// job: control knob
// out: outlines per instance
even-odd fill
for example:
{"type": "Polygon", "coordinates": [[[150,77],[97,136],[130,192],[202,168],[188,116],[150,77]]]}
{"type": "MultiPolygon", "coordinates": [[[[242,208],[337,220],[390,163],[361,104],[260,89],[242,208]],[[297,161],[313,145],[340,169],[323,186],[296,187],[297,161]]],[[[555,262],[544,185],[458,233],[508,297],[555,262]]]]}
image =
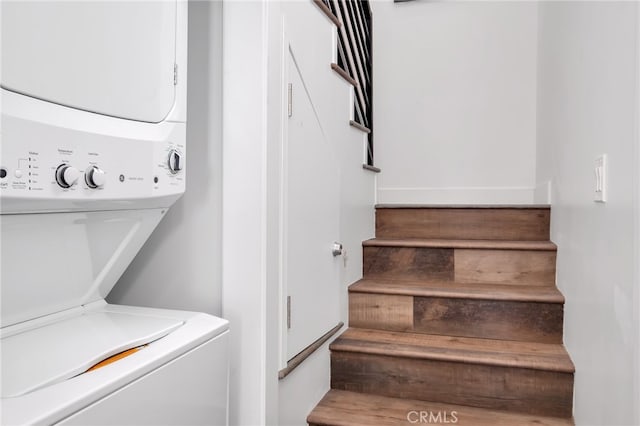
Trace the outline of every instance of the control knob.
{"type": "Polygon", "coordinates": [[[77,183],[77,181],[80,177],[80,173],[78,169],[67,164],[63,162],[56,170],[56,180],[59,186],[63,188],[69,188],[77,183]]]}
{"type": "Polygon", "coordinates": [[[172,149],[169,153],[168,160],[168,165],[169,169],[172,174],[177,174],[183,167],[182,154],[177,151],[172,149]]]}
{"type": "Polygon", "coordinates": [[[100,167],[94,166],[89,166],[85,172],[85,181],[87,185],[91,188],[98,188],[104,185],[106,180],[104,171],[99,168],[100,167]]]}

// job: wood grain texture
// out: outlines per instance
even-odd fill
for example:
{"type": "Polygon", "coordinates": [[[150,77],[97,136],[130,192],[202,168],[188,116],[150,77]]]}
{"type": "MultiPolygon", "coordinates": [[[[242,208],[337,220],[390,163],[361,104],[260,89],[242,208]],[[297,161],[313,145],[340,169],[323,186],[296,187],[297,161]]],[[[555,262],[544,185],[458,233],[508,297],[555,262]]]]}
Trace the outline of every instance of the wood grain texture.
{"type": "Polygon", "coordinates": [[[413,316],[414,306],[413,297],[409,296],[387,295],[367,294],[362,293],[349,295],[349,327],[376,328],[381,328],[386,330],[405,331],[412,331],[414,320],[413,316]]]}
{"type": "MultiPolygon", "coordinates": [[[[323,398],[307,419],[310,425],[336,426],[406,426],[419,417],[420,413],[433,413],[431,419],[436,418],[440,412],[440,421],[430,421],[432,425],[452,424],[454,412],[456,420],[455,424],[462,426],[569,426],[574,424],[573,419],[563,418],[545,417],[511,413],[473,407],[410,399],[401,399],[361,393],[337,390],[330,390],[323,398]],[[448,414],[447,418],[449,422],[445,423],[444,413],[448,414]]],[[[427,414],[423,418],[430,419],[427,414]]]]}
{"type": "Polygon", "coordinates": [[[482,300],[434,297],[414,297],[414,332],[455,336],[475,337],[479,338],[523,341],[561,344],[563,339],[563,305],[555,303],[523,302],[517,302],[501,300],[482,300]]]}
{"type": "Polygon", "coordinates": [[[452,281],[454,276],[453,259],[453,249],[389,247],[378,247],[364,246],[363,251],[363,276],[367,278],[378,279],[430,280],[452,281]]]}
{"type": "Polygon", "coordinates": [[[332,376],[331,387],[335,389],[395,397],[432,401],[530,414],[570,418],[572,413],[573,374],[550,371],[485,365],[411,358],[399,359],[389,356],[348,352],[332,352],[331,359],[332,376]]]}
{"type": "Polygon", "coordinates": [[[561,292],[554,286],[529,286],[501,284],[444,282],[436,281],[405,281],[361,279],[349,287],[349,293],[367,293],[431,297],[443,297],[486,300],[502,300],[528,302],[558,303],[562,304],[565,300],[561,292]]]}
{"type": "Polygon", "coordinates": [[[380,203],[375,205],[375,209],[380,209],[391,208],[389,209],[400,208],[427,209],[550,209],[550,204],[431,204],[409,203],[380,203]]]}
{"type": "Polygon", "coordinates": [[[329,346],[332,351],[354,352],[364,354],[374,354],[399,358],[414,358],[518,368],[543,370],[570,373],[574,372],[575,368],[563,345],[553,344],[460,337],[374,330],[355,328],[349,328],[329,346]]]}
{"type": "Polygon", "coordinates": [[[376,206],[376,238],[363,242],[363,279],[350,286],[350,327],[331,344],[332,389],[308,418],[311,425],[406,425],[409,408],[429,410],[460,408],[459,425],[572,424],[573,383],[575,368],[562,343],[564,298],[555,286],[556,245],[549,240],[549,206],[376,206]]]}
{"type": "Polygon", "coordinates": [[[436,239],[422,239],[416,238],[394,239],[374,238],[363,242],[363,246],[383,247],[428,248],[445,248],[468,249],[484,249],[507,250],[549,251],[557,251],[557,246],[549,241],[521,241],[503,240],[473,240],[451,239],[446,240],[436,239]]]}
{"type": "Polygon", "coordinates": [[[406,331],[420,333],[548,343],[562,343],[563,319],[563,297],[554,286],[517,286],[445,283],[429,284],[395,282],[395,288],[404,290],[406,294],[387,294],[389,286],[393,284],[376,281],[363,280],[349,287],[349,326],[354,327],[394,331],[406,331]]]}
{"type": "Polygon", "coordinates": [[[345,80],[353,86],[358,88],[358,84],[356,80],[351,77],[347,71],[346,71],[336,63],[331,63],[331,69],[333,70],[345,80]]]}
{"type": "Polygon", "coordinates": [[[475,239],[544,241],[549,240],[550,219],[550,208],[389,208],[377,208],[376,213],[376,237],[381,238],[416,238],[439,239],[475,239]]]}
{"type": "Polygon", "coordinates": [[[496,283],[534,285],[555,285],[555,275],[556,253],[551,251],[505,250],[489,250],[455,249],[455,281],[467,283],[496,283]]]}

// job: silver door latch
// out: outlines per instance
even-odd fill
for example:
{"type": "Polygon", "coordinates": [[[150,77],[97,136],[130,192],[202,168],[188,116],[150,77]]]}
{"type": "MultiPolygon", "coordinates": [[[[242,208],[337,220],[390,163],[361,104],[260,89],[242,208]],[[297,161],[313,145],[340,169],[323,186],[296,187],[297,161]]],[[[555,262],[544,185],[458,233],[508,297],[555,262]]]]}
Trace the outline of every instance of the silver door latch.
{"type": "Polygon", "coordinates": [[[343,254],[343,247],[341,243],[335,242],[333,244],[332,251],[333,257],[338,256],[343,254]]]}

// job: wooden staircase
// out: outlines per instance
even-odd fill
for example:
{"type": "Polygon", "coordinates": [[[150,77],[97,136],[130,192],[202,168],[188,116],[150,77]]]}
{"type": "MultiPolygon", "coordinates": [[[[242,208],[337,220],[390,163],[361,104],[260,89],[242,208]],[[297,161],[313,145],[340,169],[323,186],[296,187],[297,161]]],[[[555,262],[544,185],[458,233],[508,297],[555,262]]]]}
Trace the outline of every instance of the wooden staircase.
{"type": "Polygon", "coordinates": [[[556,246],[549,240],[550,208],[538,206],[471,207],[378,206],[376,213],[376,238],[363,243],[363,279],[349,287],[349,328],[331,344],[331,389],[306,419],[310,425],[332,426],[433,424],[488,425],[573,425],[572,414],[574,366],[562,344],[564,298],[555,285],[556,246]]]}

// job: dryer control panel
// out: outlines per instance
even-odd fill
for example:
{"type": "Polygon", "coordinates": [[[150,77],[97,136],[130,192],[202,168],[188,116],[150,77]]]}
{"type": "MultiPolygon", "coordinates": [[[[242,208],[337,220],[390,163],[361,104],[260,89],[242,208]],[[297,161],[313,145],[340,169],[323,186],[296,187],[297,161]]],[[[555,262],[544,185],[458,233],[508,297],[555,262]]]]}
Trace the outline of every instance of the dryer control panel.
{"type": "Polygon", "coordinates": [[[179,122],[144,123],[120,119],[57,106],[55,112],[36,110],[51,108],[51,104],[3,91],[4,98],[14,98],[17,108],[5,108],[2,115],[2,148],[0,154],[0,192],[2,213],[18,213],[44,211],[92,210],[155,207],[167,207],[184,192],[186,168],[185,123],[179,122]],[[17,105],[26,102],[37,108],[30,108],[26,105],[17,105]]]}

